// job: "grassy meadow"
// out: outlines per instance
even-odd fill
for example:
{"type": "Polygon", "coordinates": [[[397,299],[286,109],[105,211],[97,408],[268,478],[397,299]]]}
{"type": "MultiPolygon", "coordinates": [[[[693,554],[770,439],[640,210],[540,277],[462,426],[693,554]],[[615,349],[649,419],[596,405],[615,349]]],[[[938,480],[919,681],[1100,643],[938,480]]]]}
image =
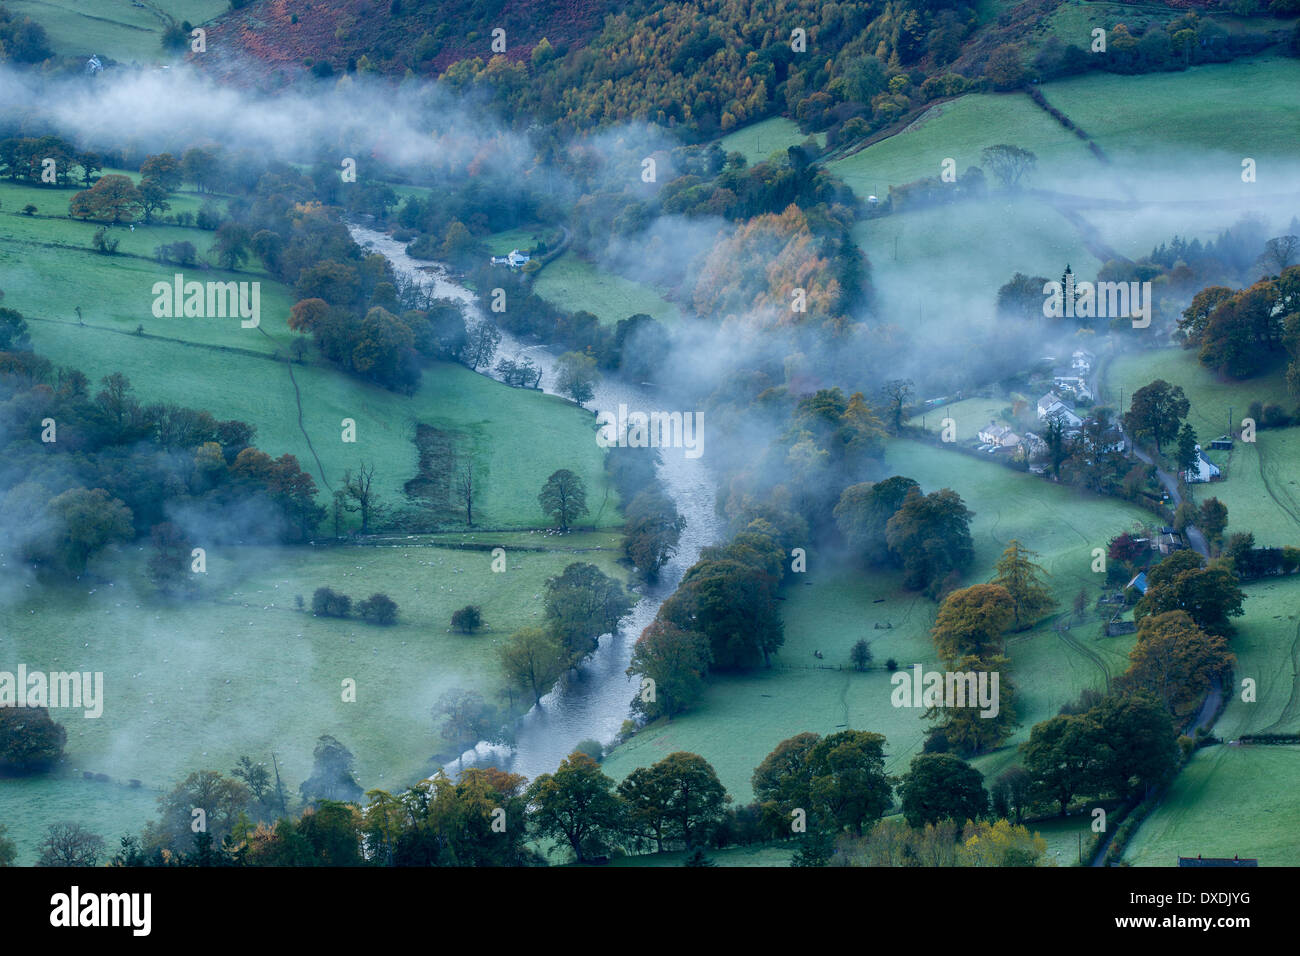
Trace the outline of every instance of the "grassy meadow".
{"type": "Polygon", "coordinates": [[[543,269],[534,280],[534,291],[540,296],[560,308],[570,311],[587,311],[597,316],[603,325],[612,325],[635,314],[644,313],[671,327],[680,321],[680,310],[651,286],[603,270],[567,251],[543,269]]]}
{"type": "Polygon", "coordinates": [[[120,61],[146,64],[171,60],[171,55],[162,51],[161,40],[170,16],[178,23],[188,21],[197,26],[231,9],[225,0],[158,0],[146,3],[129,0],[97,0],[92,4],[79,0],[7,0],[6,6],[17,17],[31,16],[46,29],[51,47],[56,54],[88,57],[92,54],[106,55],[120,61]]]}
{"type": "MultiPolygon", "coordinates": [[[[195,600],[177,605],[158,602],[142,575],[146,549],[129,548],[113,584],[50,586],[0,611],[0,660],[27,662],[32,669],[103,671],[106,701],[102,718],[85,720],[77,711],[52,712],[68,731],[65,773],[78,781],[71,793],[95,788],[89,806],[60,798],[73,819],[138,831],[151,809],[126,782],[140,779],[145,790],[168,789],[194,769],[230,770],[241,753],[269,761],[272,751],[291,790],[311,773],[311,750],[321,733],[333,734],[357,755],[356,776],[364,788],[399,788],[433,772],[449,750],[432,717],[438,696],[455,687],[476,691],[493,704],[502,704],[497,648],[515,629],[542,621],[544,582],[575,561],[588,561],[623,580],[618,536],[610,533],[567,536],[477,534],[472,543],[506,547],[507,571],[493,574],[489,551],[458,549],[466,535],[419,536],[384,545],[279,549],[246,547],[208,550],[208,570],[195,600]],[[356,601],[382,590],[399,604],[399,623],[384,628],[353,619],[317,618],[310,613],[311,593],[323,585],[348,594],[356,601]],[[472,636],[449,631],[450,613],[467,604],[481,605],[486,627],[472,636]],[[341,681],[356,680],[356,703],[342,701],[341,681]],[[79,782],[83,771],[108,774],[112,783],[79,782]],[[306,611],[295,609],[297,594],[309,604],[306,611]]],[[[0,819],[23,848],[34,846],[36,832],[60,817],[38,809],[44,794],[62,787],[48,777],[0,780],[0,819]]]]}
{"type": "MultiPolygon", "coordinates": [[[[652,723],[606,758],[605,770],[617,779],[676,750],[693,750],[712,762],[736,801],[750,801],[752,769],[782,740],[808,729],[825,735],[847,727],[882,733],[887,737],[887,771],[901,774],[920,750],[928,724],[918,711],[891,706],[889,675],[882,665],[892,656],[901,667],[937,665],[929,633],[938,606],[920,594],[902,590],[900,573],[856,571],[840,555],[811,553],[807,574],[787,588],[783,606],[786,640],[771,670],[714,678],[698,707],[671,720],[652,723]],[[861,637],[870,642],[874,668],[862,674],[848,668],[849,649],[861,637]]],[[[894,441],[886,452],[888,471],[916,478],[926,491],[953,487],[976,515],[971,524],[977,557],[965,584],[988,580],[1003,549],[1013,536],[1038,553],[1063,612],[1081,587],[1094,599],[1101,591],[1090,567],[1092,550],[1145,514],[1118,501],[1077,499],[1070,490],[950,451],[909,441],[894,441]]],[[[1047,623],[1008,639],[1017,687],[1016,708],[1022,726],[1009,745],[974,762],[989,781],[1017,758],[1013,744],[1027,738],[1029,728],[1090,687],[1104,689],[1106,675],[1123,672],[1132,638],[1099,638],[1101,619],[1092,612],[1072,627],[1072,645],[1063,641],[1047,623]]]]}

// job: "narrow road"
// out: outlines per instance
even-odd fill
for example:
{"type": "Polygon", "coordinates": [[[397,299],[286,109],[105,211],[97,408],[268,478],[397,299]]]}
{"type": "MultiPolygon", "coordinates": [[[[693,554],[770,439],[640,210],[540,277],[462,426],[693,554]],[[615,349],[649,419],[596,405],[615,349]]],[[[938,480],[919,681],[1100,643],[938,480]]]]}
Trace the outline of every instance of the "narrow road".
{"type": "MultiPolygon", "coordinates": [[[[1169,496],[1175,510],[1182,501],[1176,477],[1157,466],[1157,477],[1169,496]]],[[[1202,532],[1192,524],[1187,524],[1184,529],[1184,533],[1194,549],[1204,557],[1209,558],[1209,551],[1208,544],[1202,532]]],[[[1152,457],[1135,443],[1126,433],[1125,440],[1137,458],[1141,461],[1148,464],[1154,464],[1152,457]]]]}

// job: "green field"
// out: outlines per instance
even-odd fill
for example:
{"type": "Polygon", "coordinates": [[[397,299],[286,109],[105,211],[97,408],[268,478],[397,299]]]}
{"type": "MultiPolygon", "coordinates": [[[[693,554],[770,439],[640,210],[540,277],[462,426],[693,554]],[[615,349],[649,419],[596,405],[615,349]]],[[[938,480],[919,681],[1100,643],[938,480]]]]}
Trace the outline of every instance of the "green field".
{"type": "Polygon", "coordinates": [[[1300,843],[1294,823],[1300,816],[1300,746],[1217,746],[1200,750],[1181,772],[1161,806],[1146,819],[1126,851],[1125,860],[1136,866],[1176,866],[1178,855],[1257,858],[1261,866],[1295,866],[1300,864],[1300,843]]]}
{"type": "MultiPolygon", "coordinates": [[[[1257,431],[1256,443],[1236,441],[1231,452],[1207,451],[1208,457],[1223,469],[1226,480],[1193,487],[1193,500],[1199,502],[1212,495],[1221,499],[1229,508],[1229,532],[1252,531],[1259,546],[1300,545],[1300,473],[1295,465],[1300,459],[1300,428],[1257,431]]],[[[1198,363],[1195,350],[1169,349],[1133,352],[1118,357],[1109,364],[1101,398],[1112,405],[1116,403],[1122,386],[1126,404],[1135,390],[1159,378],[1182,387],[1191,407],[1188,418],[1203,445],[1228,431],[1229,420],[1238,430],[1251,402],[1276,403],[1291,412],[1296,403],[1287,390],[1282,369],[1245,381],[1224,380],[1198,363]]]]}
{"type": "Polygon", "coordinates": [[[80,0],[7,0],[6,6],[17,17],[31,17],[46,29],[51,46],[56,54],[88,57],[93,53],[125,62],[151,63],[172,59],[172,54],[162,51],[161,40],[169,16],[177,22],[188,21],[195,25],[202,24],[231,9],[225,0],[153,0],[149,3],[130,0],[96,0],[92,5],[80,0]]]}
{"type": "MultiPolygon", "coordinates": [[[[889,773],[902,773],[921,746],[927,724],[917,711],[891,707],[889,674],[879,666],[892,656],[904,668],[917,662],[936,667],[929,631],[937,606],[922,596],[902,589],[898,573],[865,573],[844,567],[841,556],[811,554],[805,578],[788,587],[783,609],[787,639],[771,670],[713,679],[703,700],[693,711],[647,727],[605,759],[606,772],[618,778],[675,750],[696,751],[713,763],[727,789],[739,803],[751,800],[750,774],[779,741],[805,730],[826,734],[846,726],[886,734],[889,773]],[[849,649],[860,637],[869,640],[878,669],[863,673],[828,668],[847,665],[849,649]]],[[[894,441],[886,454],[889,471],[916,478],[927,491],[952,486],[976,514],[971,525],[977,557],[966,584],[987,580],[1000,553],[1012,536],[1036,551],[1063,608],[1082,587],[1095,598],[1099,583],[1090,570],[1091,550],[1144,516],[1135,508],[1103,499],[1079,499],[1068,489],[964,455],[913,442],[894,441]]],[[[1018,686],[1017,709],[1022,725],[1012,744],[1026,738],[1032,724],[1051,715],[1086,687],[1104,687],[1105,675],[1123,672],[1132,638],[1098,638],[1100,620],[1090,611],[1087,620],[1073,626],[1068,645],[1047,625],[1013,636],[1007,644],[1018,686]]],[[[1016,760],[1013,746],[978,759],[975,764],[989,779],[1016,760]]]]}
{"type": "Polygon", "coordinates": [[[1017,272],[1033,275],[1059,276],[1068,263],[1077,275],[1094,275],[1102,263],[1087,248],[1068,221],[1051,206],[1028,197],[1009,198],[996,191],[986,201],[965,203],[957,207],[929,207],[859,222],[851,232],[873,265],[873,285],[900,325],[923,328],[939,319],[959,318],[964,326],[983,324],[992,318],[998,289],[1017,272]]]}
{"type": "MultiPolygon", "coordinates": [[[[118,809],[69,806],[68,815],[87,823],[102,819],[137,830],[143,824],[137,792],[124,786],[133,777],[149,788],[168,788],[193,769],[228,770],[243,752],[265,760],[275,750],[286,782],[294,787],[311,772],[311,750],[319,734],[332,733],[357,754],[356,775],[363,787],[400,788],[437,769],[433,755],[448,752],[430,712],[439,695],[454,687],[476,690],[494,704],[502,681],[495,656],[498,645],[515,629],[542,621],[544,582],[573,561],[587,561],[624,580],[616,534],[572,537],[474,535],[478,542],[507,547],[507,571],[493,574],[489,552],[455,549],[464,536],[418,537],[391,545],[285,549],[211,548],[199,599],[177,607],[154,602],[137,566],[110,585],[48,588],[26,602],[0,609],[0,661],[26,662],[31,669],[103,671],[106,701],[102,718],[86,719],[73,710],[52,713],[68,729],[66,771],[107,773],[116,783],[95,785],[100,798],[118,809]],[[399,623],[383,629],[360,621],[319,618],[295,608],[295,594],[308,601],[319,586],[329,586],[358,600],[380,590],[399,604],[399,623]],[[472,636],[449,632],[450,613],[469,603],[482,606],[486,629],[472,636]],[[356,703],[342,702],[341,680],[356,680],[356,703]]],[[[0,818],[22,842],[56,817],[31,809],[45,792],[62,789],[44,777],[0,781],[0,818]]]]}
{"type": "Polygon", "coordinates": [[[533,285],[536,293],[558,307],[571,312],[585,310],[597,316],[603,325],[612,325],[635,314],[642,313],[649,315],[667,326],[675,325],[681,318],[677,306],[663,298],[653,287],[601,270],[570,252],[566,252],[539,273],[533,285]]]}
{"type": "MultiPolygon", "coordinates": [[[[258,446],[272,454],[292,453],[313,474],[324,502],[346,468],[356,468],[361,460],[379,464],[377,481],[388,504],[402,504],[404,483],[415,475],[418,454],[412,440],[418,422],[453,433],[462,452],[473,455],[478,491],[476,522],[490,528],[538,528],[545,523],[535,498],[549,473],[567,467],[582,475],[588,488],[589,522],[600,528],[621,524],[590,414],[557,397],[510,388],[455,364],[435,364],[426,369],[419,391],[409,398],[365,383],[312,360],[291,367],[301,398],[301,411],[286,361],[296,336],[286,325],[293,291],[260,273],[205,271],[202,279],[261,282],[261,323],[258,329],[243,329],[238,319],[153,318],[153,284],[184,270],[146,258],[101,255],[88,249],[95,225],[59,218],[24,217],[13,211],[28,191],[49,196],[50,191],[0,187],[5,235],[0,240],[6,306],[18,309],[28,318],[34,349],[58,364],[80,368],[94,382],[116,370],[128,375],[141,402],[172,401],[256,425],[258,446]],[[343,418],[356,420],[357,442],[341,442],[343,418]],[[546,432],[547,443],[530,442],[524,436],[546,432]],[[78,326],[74,308],[81,305],[85,327],[78,326]],[[145,336],[132,334],[142,324],[145,336]]],[[[212,234],[173,226],[137,227],[134,233],[118,227],[123,247],[147,256],[158,242],[187,238],[204,252],[212,234]]],[[[67,191],[56,194],[66,209],[67,191]]]]}
{"type": "MultiPolygon", "coordinates": [[[[809,136],[801,132],[794,121],[783,117],[771,117],[739,128],[722,137],[719,142],[725,153],[740,152],[750,166],[765,160],[774,153],[784,153],[789,147],[803,143],[809,136]]],[[[822,146],[825,141],[825,133],[815,133],[811,136],[822,146]]]]}

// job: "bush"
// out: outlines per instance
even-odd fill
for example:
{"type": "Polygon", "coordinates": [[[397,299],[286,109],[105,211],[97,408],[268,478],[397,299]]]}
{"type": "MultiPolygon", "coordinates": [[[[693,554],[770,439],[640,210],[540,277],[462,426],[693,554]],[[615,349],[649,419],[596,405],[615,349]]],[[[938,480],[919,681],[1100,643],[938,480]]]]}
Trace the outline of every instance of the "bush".
{"type": "Polygon", "coordinates": [[[313,594],[312,603],[313,614],[317,616],[346,618],[351,610],[351,597],[338,593],[327,587],[317,588],[313,594]]]}
{"type": "Polygon", "coordinates": [[[886,660],[886,668],[890,673],[897,671],[898,667],[897,661],[892,657],[886,660]]]}
{"type": "Polygon", "coordinates": [[[384,593],[375,593],[365,600],[358,603],[357,608],[358,612],[363,619],[384,626],[396,623],[398,608],[396,603],[384,593]]]}
{"type": "Polygon", "coordinates": [[[574,747],[574,751],[585,754],[590,757],[595,761],[599,762],[602,758],[604,754],[604,749],[602,744],[594,738],[588,738],[581,741],[574,747]]]}
{"type": "Polygon", "coordinates": [[[452,628],[461,633],[472,633],[482,626],[481,607],[470,605],[462,608],[454,612],[451,619],[452,628]]]}
{"type": "Polygon", "coordinates": [[[67,735],[65,728],[54,721],[45,707],[0,707],[0,768],[25,773],[46,769],[62,757],[67,735]]]}

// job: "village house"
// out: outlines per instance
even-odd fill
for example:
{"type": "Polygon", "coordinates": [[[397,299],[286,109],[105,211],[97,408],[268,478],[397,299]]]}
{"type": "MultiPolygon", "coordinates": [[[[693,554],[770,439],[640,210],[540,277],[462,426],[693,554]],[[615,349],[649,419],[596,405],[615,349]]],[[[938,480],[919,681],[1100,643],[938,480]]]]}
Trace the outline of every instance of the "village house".
{"type": "Polygon", "coordinates": [[[1087,350],[1080,349],[1074,351],[1072,354],[1071,366],[1073,371],[1080,376],[1085,376],[1089,374],[1095,361],[1095,355],[1087,350]]]}
{"type": "Polygon", "coordinates": [[[1217,480],[1221,475],[1220,469],[1207,459],[1198,443],[1195,447],[1197,458],[1196,467],[1183,472],[1183,479],[1189,483],[1202,483],[1217,480]]]}
{"type": "Polygon", "coordinates": [[[980,442],[999,448],[1005,447],[1013,448],[1021,444],[1021,437],[1008,427],[991,421],[989,425],[979,431],[977,436],[980,442]]]}
{"type": "Polygon", "coordinates": [[[1055,391],[1050,391],[1037,401],[1037,413],[1040,420],[1046,420],[1052,417],[1060,417],[1065,423],[1067,430],[1075,431],[1082,425],[1083,421],[1065,401],[1055,391]]]}
{"type": "Polygon", "coordinates": [[[512,268],[520,268],[530,260],[530,255],[519,250],[515,249],[510,252],[508,256],[502,257],[495,256],[491,257],[491,265],[506,265],[512,268]]]}
{"type": "Polygon", "coordinates": [[[1085,379],[1070,369],[1061,368],[1054,371],[1053,376],[1054,391],[1067,395],[1076,401],[1091,402],[1094,397],[1085,379]]]}

